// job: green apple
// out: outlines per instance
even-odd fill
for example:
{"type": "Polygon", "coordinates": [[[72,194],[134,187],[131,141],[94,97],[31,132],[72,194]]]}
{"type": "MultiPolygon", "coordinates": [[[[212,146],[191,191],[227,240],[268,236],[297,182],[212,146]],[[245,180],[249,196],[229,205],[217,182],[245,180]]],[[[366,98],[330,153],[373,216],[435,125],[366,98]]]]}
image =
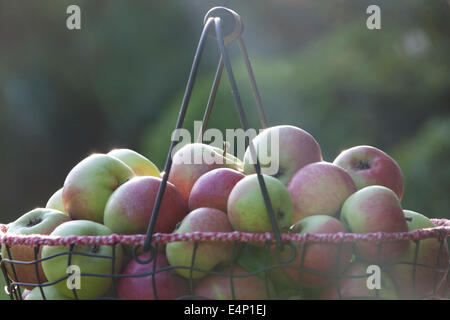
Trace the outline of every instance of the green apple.
{"type": "Polygon", "coordinates": [[[128,149],[115,149],[106,154],[121,160],[130,167],[137,176],[151,176],[160,177],[161,175],[159,170],[155,164],[148,159],[142,155],[132,150],[128,149]]]}
{"type": "Polygon", "coordinates": [[[58,190],[51,196],[46,205],[46,209],[47,208],[58,210],[66,214],[68,213],[65,211],[62,199],[62,188],[61,188],[58,190]]]}
{"type": "MultiPolygon", "coordinates": [[[[31,235],[33,234],[48,235],[58,226],[65,222],[71,220],[67,215],[57,210],[45,208],[37,208],[23,215],[9,225],[7,235],[31,235]]],[[[4,261],[9,277],[15,281],[32,284],[36,284],[40,281],[41,283],[46,282],[46,278],[42,269],[41,263],[38,263],[39,274],[36,273],[36,267],[35,263],[27,264],[20,264],[14,263],[14,271],[11,263],[4,261]]],[[[26,262],[30,262],[35,260],[35,252],[34,247],[25,245],[13,245],[9,247],[9,253],[6,246],[2,245],[1,251],[3,259],[11,259],[26,262]]],[[[38,260],[41,256],[42,246],[37,256],[38,260]]],[[[33,288],[33,286],[24,286],[27,288],[33,288]]]]}
{"type": "MultiPolygon", "coordinates": [[[[238,231],[247,232],[269,232],[273,231],[271,221],[267,210],[265,204],[259,182],[256,174],[252,174],[240,180],[233,188],[228,199],[227,209],[229,219],[234,229],[238,231]]],[[[275,217],[276,222],[281,231],[287,231],[291,225],[293,220],[293,203],[290,195],[284,184],[277,179],[267,175],[263,175],[264,180],[275,217]]]]}
{"type": "MultiPolygon", "coordinates": [[[[344,203],[341,212],[341,221],[348,226],[351,232],[355,233],[396,232],[407,232],[408,228],[399,199],[395,193],[387,187],[374,185],[376,186],[369,186],[359,190],[348,198],[344,203]]],[[[357,242],[356,247],[357,254],[366,261],[375,262],[385,262],[393,259],[397,257],[407,249],[408,245],[408,241],[396,240],[380,244],[372,242],[373,243],[357,242]]]]}
{"type": "MultiPolygon", "coordinates": [[[[74,298],[72,297],[70,298],[61,294],[54,286],[50,285],[48,286],[43,286],[42,289],[44,293],[46,301],[47,300],[71,300],[74,298]]],[[[36,287],[33,289],[26,295],[25,300],[44,300],[41,291],[39,287],[36,287]]]]}
{"type": "MultiPolygon", "coordinates": [[[[184,218],[179,227],[174,233],[203,232],[231,232],[233,231],[225,213],[217,209],[211,208],[198,208],[190,213],[184,218]]],[[[207,271],[212,269],[221,264],[231,261],[232,255],[232,242],[225,242],[215,241],[213,242],[198,242],[198,246],[195,253],[194,268],[198,268],[207,271]]],[[[192,259],[194,252],[194,242],[190,241],[179,241],[166,244],[166,256],[171,266],[186,267],[184,268],[176,268],[175,271],[184,277],[189,278],[192,259]]],[[[192,271],[192,279],[202,278],[206,272],[198,271],[192,271]]]]}
{"type": "MultiPolygon", "coordinates": [[[[439,240],[435,238],[429,238],[420,240],[416,264],[414,269],[416,246],[415,242],[410,242],[406,251],[397,258],[392,266],[386,271],[393,277],[400,297],[404,299],[421,299],[430,296],[434,293],[434,286],[437,290],[445,283],[446,275],[449,265],[449,254],[446,240],[444,240],[442,248],[439,240]],[[415,287],[412,285],[415,281],[415,287]]],[[[404,210],[404,214],[407,219],[408,228],[409,232],[418,229],[432,228],[436,226],[432,221],[422,214],[408,210],[404,210]]]]}
{"type": "MultiPolygon", "coordinates": [[[[293,243],[296,253],[295,258],[287,264],[288,267],[278,269],[288,277],[290,281],[304,288],[319,288],[327,286],[333,281],[333,277],[327,275],[336,272],[341,272],[345,270],[350,263],[353,251],[351,243],[343,243],[341,247],[335,243],[325,243],[311,242],[306,245],[299,243],[293,243]],[[299,272],[298,266],[302,265],[305,270],[304,272],[299,272]],[[340,263],[337,265],[338,258],[340,263]]],[[[292,226],[290,232],[304,234],[306,233],[317,234],[344,233],[348,231],[340,221],[333,217],[326,215],[314,215],[302,219],[292,226]]],[[[292,248],[286,246],[278,255],[286,260],[293,255],[292,248]]],[[[277,256],[274,251],[274,262],[277,256]]]]}
{"type": "Polygon", "coordinates": [[[103,218],[105,206],[107,201],[113,192],[122,184],[134,176],[132,169],[119,159],[108,155],[100,154],[93,154],[76,165],[70,172],[65,180],[62,195],[64,207],[72,219],[77,220],[82,219],[96,222],[103,223],[103,218]]]}
{"type": "MultiPolygon", "coordinates": [[[[78,245],[74,248],[71,258],[70,265],[79,267],[81,274],[97,274],[110,275],[112,272],[112,258],[113,250],[111,246],[105,245],[78,245]],[[96,255],[92,256],[81,255],[76,253],[96,255]]],[[[57,290],[66,297],[74,297],[73,293],[64,277],[68,276],[68,256],[69,248],[64,246],[47,246],[42,247],[42,258],[49,258],[41,262],[45,274],[49,282],[59,281],[54,284],[57,290]]],[[[64,223],[57,227],[51,234],[51,236],[104,236],[112,234],[111,230],[105,226],[95,222],[86,220],[77,220],[64,223]]],[[[107,276],[96,276],[80,275],[80,288],[74,289],[79,299],[87,299],[99,297],[107,293],[112,284],[112,278],[107,276]]],[[[121,246],[117,246],[115,250],[115,272],[119,273],[121,270],[123,254],[121,246]]]]}

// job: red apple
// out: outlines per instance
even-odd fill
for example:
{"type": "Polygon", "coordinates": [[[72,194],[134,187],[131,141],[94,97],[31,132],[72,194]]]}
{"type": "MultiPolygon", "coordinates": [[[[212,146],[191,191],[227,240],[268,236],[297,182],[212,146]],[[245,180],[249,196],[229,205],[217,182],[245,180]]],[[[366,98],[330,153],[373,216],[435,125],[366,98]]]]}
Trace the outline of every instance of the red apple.
{"type": "Polygon", "coordinates": [[[357,146],[352,148],[342,151],[334,161],[334,164],[343,168],[348,172],[353,179],[358,190],[371,185],[379,185],[384,186],[394,191],[400,200],[403,196],[404,182],[402,171],[394,159],[384,152],[372,146],[357,146]]]}
{"type": "Polygon", "coordinates": [[[217,270],[218,273],[222,273],[224,275],[209,275],[200,280],[195,286],[194,295],[203,298],[215,300],[232,300],[233,296],[231,286],[231,281],[233,281],[234,293],[235,300],[263,300],[269,298],[268,292],[272,293],[272,287],[269,281],[267,289],[264,279],[256,275],[247,275],[250,273],[238,265],[233,267],[232,273],[233,277],[231,280],[231,269],[228,267],[223,267],[217,270]]]}
{"type": "MultiPolygon", "coordinates": [[[[341,219],[353,233],[398,232],[407,232],[408,228],[399,199],[393,191],[383,186],[369,186],[357,191],[344,202],[341,212],[341,219]]],[[[385,262],[394,259],[407,249],[409,241],[395,240],[382,243],[357,242],[356,247],[357,254],[366,261],[375,262],[385,262]]]]}
{"type": "MultiPolygon", "coordinates": [[[[105,208],[104,217],[104,224],[111,229],[114,233],[123,234],[142,234],[146,233],[151,217],[156,198],[162,179],[156,177],[146,176],[144,177],[136,177],[128,181],[117,188],[108,200],[105,208]]],[[[173,231],[178,223],[185,217],[188,212],[187,205],[175,186],[168,182],[163,196],[154,231],[156,232],[169,233],[173,231]]]]}
{"type": "Polygon", "coordinates": [[[224,212],[227,212],[227,201],[232,189],[238,181],[245,177],[245,175],[235,170],[227,168],[218,168],[210,171],[202,175],[195,183],[190,193],[189,202],[189,209],[192,210],[202,207],[208,207],[215,208],[224,212]]]}
{"type": "MultiPolygon", "coordinates": [[[[349,265],[352,254],[352,245],[349,243],[343,243],[339,252],[339,244],[333,243],[317,243],[311,242],[306,245],[299,243],[295,244],[296,254],[295,259],[286,265],[296,268],[282,268],[285,275],[293,282],[303,287],[310,288],[318,288],[326,286],[334,280],[333,276],[326,274],[332,274],[337,272],[341,272],[349,265]],[[300,272],[298,268],[300,265],[303,254],[303,268],[308,269],[300,272]],[[336,270],[334,269],[338,258],[339,262],[336,270]]],[[[291,232],[298,233],[312,233],[325,234],[330,233],[347,232],[345,227],[338,219],[325,215],[314,215],[301,220],[291,227],[291,232]]],[[[292,255],[291,247],[287,247],[279,253],[281,258],[286,259],[292,255]]],[[[273,262],[277,261],[275,254],[273,262]]]]}
{"type": "Polygon", "coordinates": [[[188,203],[191,190],[197,179],[207,172],[219,168],[230,168],[240,170],[242,165],[240,160],[218,148],[213,147],[205,144],[198,143],[194,143],[183,146],[172,156],[172,165],[169,176],[168,181],[175,185],[187,203],[188,203]]]}
{"type": "MultiPolygon", "coordinates": [[[[155,300],[156,298],[160,300],[173,300],[189,294],[189,287],[187,280],[168,270],[164,271],[160,271],[160,269],[170,266],[164,253],[159,253],[154,258],[156,262],[152,261],[147,264],[141,264],[133,260],[126,266],[122,273],[124,275],[135,276],[133,277],[123,277],[118,281],[117,290],[118,298],[126,300],[155,300]],[[155,272],[154,276],[151,274],[144,276],[137,276],[146,274],[155,272]],[[155,285],[156,297],[153,286],[153,280],[155,285]]],[[[138,257],[141,261],[149,258],[149,254],[146,253],[138,257]]]]}
{"type": "Polygon", "coordinates": [[[307,165],[297,171],[288,184],[287,188],[293,200],[294,206],[294,223],[308,216],[315,215],[327,215],[334,216],[338,214],[345,200],[357,190],[352,179],[345,170],[335,165],[325,162],[316,162],[307,165]]]}

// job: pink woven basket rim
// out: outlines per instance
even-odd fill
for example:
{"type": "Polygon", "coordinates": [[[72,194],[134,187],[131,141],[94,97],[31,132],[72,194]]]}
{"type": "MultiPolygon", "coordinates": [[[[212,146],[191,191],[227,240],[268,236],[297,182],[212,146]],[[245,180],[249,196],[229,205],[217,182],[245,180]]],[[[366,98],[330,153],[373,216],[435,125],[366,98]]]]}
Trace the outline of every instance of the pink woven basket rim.
{"type": "MultiPolygon", "coordinates": [[[[408,232],[397,232],[391,233],[381,232],[361,234],[351,233],[317,234],[310,233],[298,234],[282,234],[282,240],[286,242],[290,241],[299,243],[314,242],[331,243],[348,242],[374,242],[376,243],[403,240],[407,240],[416,241],[429,238],[435,238],[442,240],[450,236],[450,220],[444,219],[431,219],[436,227],[424,229],[420,229],[408,232]]],[[[7,233],[7,225],[0,224],[0,244],[11,246],[19,245],[32,246],[42,245],[57,246],[82,245],[143,245],[147,235],[122,235],[114,234],[106,236],[63,236],[63,237],[39,235],[16,235],[7,233]]],[[[263,233],[248,233],[235,231],[233,232],[206,232],[174,233],[170,234],[164,233],[154,233],[152,243],[162,244],[181,241],[194,241],[251,242],[263,243],[267,242],[271,243],[275,242],[275,235],[269,232],[263,233]]]]}

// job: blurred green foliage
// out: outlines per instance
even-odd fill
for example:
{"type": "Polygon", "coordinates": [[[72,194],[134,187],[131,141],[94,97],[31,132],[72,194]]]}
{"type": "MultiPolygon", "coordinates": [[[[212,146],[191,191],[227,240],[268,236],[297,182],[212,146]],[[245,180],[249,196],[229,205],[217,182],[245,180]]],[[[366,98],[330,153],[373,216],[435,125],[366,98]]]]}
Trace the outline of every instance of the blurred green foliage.
{"type": "MultiPolygon", "coordinates": [[[[68,171],[90,152],[105,152],[114,147],[128,147],[144,153],[162,169],[205,14],[208,9],[216,5],[229,6],[241,14],[245,25],[244,35],[270,125],[292,124],[309,131],[321,145],[325,160],[330,161],[343,149],[360,144],[374,145],[391,154],[402,167],[406,182],[403,206],[431,217],[450,217],[450,107],[450,37],[450,9],[447,1],[360,1],[352,0],[315,2],[299,0],[199,1],[60,1],[42,0],[38,2],[0,0],[0,165],[2,176],[0,187],[0,222],[8,222],[36,206],[43,206],[54,191],[60,188],[68,171]],[[82,11],[82,30],[70,31],[65,27],[66,9],[69,4],[79,4],[82,11]],[[366,29],[366,8],[371,4],[379,4],[382,14],[382,30],[366,29]]],[[[185,123],[185,128],[192,128],[193,121],[202,118],[217,63],[218,51],[214,40],[209,40],[185,123]]],[[[224,75],[209,125],[222,130],[240,127],[226,76],[224,75]]],[[[236,46],[230,48],[235,73],[251,125],[259,129],[255,106],[243,63],[236,46]]]]}

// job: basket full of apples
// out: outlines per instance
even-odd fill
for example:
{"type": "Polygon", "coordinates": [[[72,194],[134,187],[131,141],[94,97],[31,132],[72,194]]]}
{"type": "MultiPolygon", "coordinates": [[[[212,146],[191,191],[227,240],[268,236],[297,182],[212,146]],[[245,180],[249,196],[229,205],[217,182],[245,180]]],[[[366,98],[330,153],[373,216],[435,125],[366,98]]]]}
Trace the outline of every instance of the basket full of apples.
{"type": "MultiPolygon", "coordinates": [[[[93,154],[72,168],[62,187],[50,198],[45,208],[34,209],[2,228],[2,267],[11,297],[18,299],[82,299],[105,298],[134,299],[270,299],[300,298],[309,299],[405,299],[445,297],[448,292],[449,255],[446,238],[450,232],[449,222],[443,219],[429,219],[423,215],[402,208],[400,199],[403,188],[401,172],[393,159],[375,147],[360,146],[343,151],[333,163],[323,161],[319,152],[316,159],[294,162],[288,157],[280,163],[280,169],[287,165],[280,179],[262,173],[279,228],[282,246],[278,247],[256,174],[243,163],[237,162],[233,165],[175,164],[169,176],[152,238],[151,250],[144,252],[145,235],[162,181],[158,170],[151,161],[128,149],[114,150],[107,154],[93,154]]],[[[279,130],[280,150],[296,152],[291,144],[294,140],[301,151],[307,145],[319,146],[307,131],[291,126],[276,126],[263,130],[264,134],[279,130]]],[[[206,144],[194,143],[183,147],[175,154],[175,158],[187,153],[218,151],[206,144]]]]}
{"type": "Polygon", "coordinates": [[[11,299],[39,300],[98,299],[234,299],[250,300],[275,299],[443,299],[450,297],[449,254],[447,239],[450,234],[450,220],[432,219],[402,207],[404,184],[402,171],[394,159],[378,148],[371,146],[356,146],[343,151],[331,162],[323,160],[320,146],[314,137],[303,129],[289,125],[268,126],[248,56],[241,36],[242,24],[239,15],[229,9],[216,7],[207,14],[163,172],[146,157],[130,149],[115,149],[107,153],[92,154],[74,166],[65,179],[62,188],[49,198],[45,206],[23,214],[14,221],[0,226],[1,267],[11,299]],[[217,39],[221,55],[197,142],[178,143],[206,36],[217,39]],[[245,145],[242,157],[226,144],[222,147],[201,143],[224,67],[228,76],[243,129],[234,136],[245,145]],[[234,41],[238,42],[244,58],[264,130],[248,139],[250,130],[228,56],[228,47],[234,41]]]}

